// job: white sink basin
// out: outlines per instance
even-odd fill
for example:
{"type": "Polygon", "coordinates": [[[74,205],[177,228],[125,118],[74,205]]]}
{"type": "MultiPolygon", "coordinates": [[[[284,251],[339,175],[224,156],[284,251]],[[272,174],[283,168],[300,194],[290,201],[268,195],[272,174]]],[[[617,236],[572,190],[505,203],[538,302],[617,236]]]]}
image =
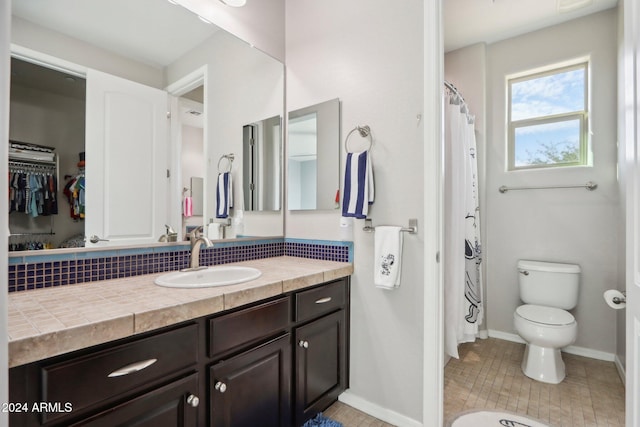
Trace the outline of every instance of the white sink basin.
{"type": "Polygon", "coordinates": [[[257,269],[249,267],[233,266],[215,266],[191,271],[179,271],[165,274],[155,279],[155,284],[161,286],[179,288],[198,288],[223,286],[241,283],[253,280],[261,276],[261,271],[257,269]]]}

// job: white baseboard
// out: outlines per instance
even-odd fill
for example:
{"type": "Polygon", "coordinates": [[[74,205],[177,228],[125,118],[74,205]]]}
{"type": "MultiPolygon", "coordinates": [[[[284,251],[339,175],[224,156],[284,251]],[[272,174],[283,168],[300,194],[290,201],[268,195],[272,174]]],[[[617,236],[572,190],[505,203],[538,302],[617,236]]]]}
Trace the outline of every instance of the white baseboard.
{"type": "Polygon", "coordinates": [[[626,385],[626,382],[625,378],[626,374],[625,369],[621,361],[618,356],[619,355],[615,355],[615,359],[614,362],[621,380],[622,380],[623,385],[626,385]]]}
{"type": "MultiPolygon", "coordinates": [[[[607,352],[575,346],[569,346],[562,349],[563,352],[576,355],[605,361],[614,362],[616,358],[615,354],[607,352]]],[[[519,335],[490,329],[489,332],[490,337],[523,344],[527,344],[519,335]]]]}
{"type": "Polygon", "coordinates": [[[488,330],[489,336],[490,338],[494,338],[501,339],[507,341],[514,342],[522,344],[526,344],[526,343],[519,335],[490,329],[488,330]]]}
{"type": "Polygon", "coordinates": [[[354,408],[366,413],[387,423],[400,427],[423,427],[422,423],[391,410],[382,407],[366,400],[350,392],[350,390],[347,390],[338,397],[338,400],[354,408]]]}

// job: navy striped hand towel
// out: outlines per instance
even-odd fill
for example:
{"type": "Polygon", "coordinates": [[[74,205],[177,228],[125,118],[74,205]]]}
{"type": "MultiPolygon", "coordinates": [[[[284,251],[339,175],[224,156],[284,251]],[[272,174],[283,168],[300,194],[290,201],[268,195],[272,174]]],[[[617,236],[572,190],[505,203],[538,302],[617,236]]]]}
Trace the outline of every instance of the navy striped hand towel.
{"type": "Polygon", "coordinates": [[[366,218],[368,213],[368,208],[374,201],[374,184],[371,160],[371,156],[367,150],[359,153],[348,153],[345,167],[344,190],[342,209],[342,216],[347,217],[366,218]]]}
{"type": "Polygon", "coordinates": [[[219,173],[216,188],[216,218],[228,218],[229,214],[229,210],[233,207],[233,202],[232,179],[230,172],[219,173]]]}

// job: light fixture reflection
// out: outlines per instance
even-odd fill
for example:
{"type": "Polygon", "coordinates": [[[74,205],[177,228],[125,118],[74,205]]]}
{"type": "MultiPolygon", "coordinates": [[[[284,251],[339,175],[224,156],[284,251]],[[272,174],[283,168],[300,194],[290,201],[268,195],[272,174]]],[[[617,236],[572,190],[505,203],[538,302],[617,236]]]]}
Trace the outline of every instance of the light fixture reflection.
{"type": "Polygon", "coordinates": [[[246,4],[246,0],[219,0],[223,3],[229,6],[236,7],[241,7],[245,5],[246,4]]]}

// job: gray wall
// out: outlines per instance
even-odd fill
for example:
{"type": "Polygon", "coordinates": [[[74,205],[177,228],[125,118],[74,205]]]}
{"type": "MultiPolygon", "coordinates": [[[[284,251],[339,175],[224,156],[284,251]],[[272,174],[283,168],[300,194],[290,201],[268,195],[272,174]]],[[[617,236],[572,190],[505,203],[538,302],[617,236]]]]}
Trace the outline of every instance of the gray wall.
{"type": "Polygon", "coordinates": [[[518,259],[546,260],[579,264],[583,268],[578,306],[573,311],[578,324],[578,335],[575,346],[611,354],[616,352],[616,313],[605,304],[602,295],[604,290],[620,286],[624,278],[619,273],[618,259],[622,254],[619,242],[622,238],[617,223],[620,215],[618,182],[616,175],[617,154],[616,141],[616,91],[617,11],[613,9],[490,45],[488,49],[488,89],[487,182],[487,226],[485,237],[489,248],[487,259],[487,296],[489,329],[515,334],[512,317],[515,309],[520,303],[515,265],[518,259]],[[591,56],[591,123],[594,167],[561,168],[542,170],[506,172],[505,131],[506,105],[505,80],[508,75],[587,55],[591,56]],[[595,181],[599,188],[592,193],[582,189],[516,191],[500,194],[497,190],[501,185],[520,186],[583,184],[588,181],[595,181]]]}
{"type": "MultiPolygon", "coordinates": [[[[620,183],[619,192],[620,196],[620,216],[618,222],[619,232],[618,251],[620,255],[618,258],[618,270],[620,278],[617,289],[623,292],[626,288],[626,263],[627,259],[626,252],[626,207],[627,203],[626,192],[628,178],[631,174],[626,170],[625,149],[621,145],[618,154],[618,159],[620,183]]],[[[626,370],[626,310],[622,309],[617,311],[616,320],[616,366],[622,371],[626,370]]],[[[625,124],[625,109],[623,100],[625,99],[625,88],[624,67],[619,66],[618,71],[618,143],[624,140],[625,124]]],[[[617,40],[619,46],[623,46],[624,42],[624,12],[623,1],[618,8],[617,25],[618,25],[617,40]]],[[[618,64],[624,64],[623,49],[619,49],[618,58],[618,64]]],[[[624,372],[619,372],[624,380],[624,372]]]]}
{"type": "MultiPolygon", "coordinates": [[[[424,218],[424,128],[417,118],[424,108],[423,85],[424,74],[423,59],[423,1],[405,0],[400,8],[396,3],[380,0],[325,1],[297,0],[286,4],[287,64],[287,103],[289,111],[334,98],[340,98],[342,109],[342,145],[347,133],[357,125],[370,125],[373,137],[372,156],[376,187],[376,201],[369,211],[374,225],[392,224],[406,226],[409,218],[424,218]]],[[[402,283],[399,289],[388,291],[375,288],[373,284],[373,235],[362,231],[363,220],[356,220],[354,230],[355,259],[352,286],[350,396],[375,408],[400,416],[404,420],[393,424],[407,425],[422,418],[423,376],[424,256],[424,235],[405,235],[404,240],[402,283]]],[[[286,213],[286,236],[294,238],[323,239],[340,239],[339,210],[286,213]]],[[[343,145],[339,151],[344,161],[343,145]]]]}
{"type": "Polygon", "coordinates": [[[270,0],[248,1],[244,7],[240,8],[229,7],[218,1],[178,0],[183,5],[188,9],[206,18],[214,24],[282,62],[285,62],[285,27],[284,18],[285,0],[270,0]]]}
{"type": "Polygon", "coordinates": [[[156,88],[163,88],[163,74],[161,69],[152,67],[129,59],[74,38],[44,28],[14,16],[12,20],[11,37],[11,42],[22,47],[31,49],[41,53],[45,53],[81,66],[85,66],[156,88]]]}

